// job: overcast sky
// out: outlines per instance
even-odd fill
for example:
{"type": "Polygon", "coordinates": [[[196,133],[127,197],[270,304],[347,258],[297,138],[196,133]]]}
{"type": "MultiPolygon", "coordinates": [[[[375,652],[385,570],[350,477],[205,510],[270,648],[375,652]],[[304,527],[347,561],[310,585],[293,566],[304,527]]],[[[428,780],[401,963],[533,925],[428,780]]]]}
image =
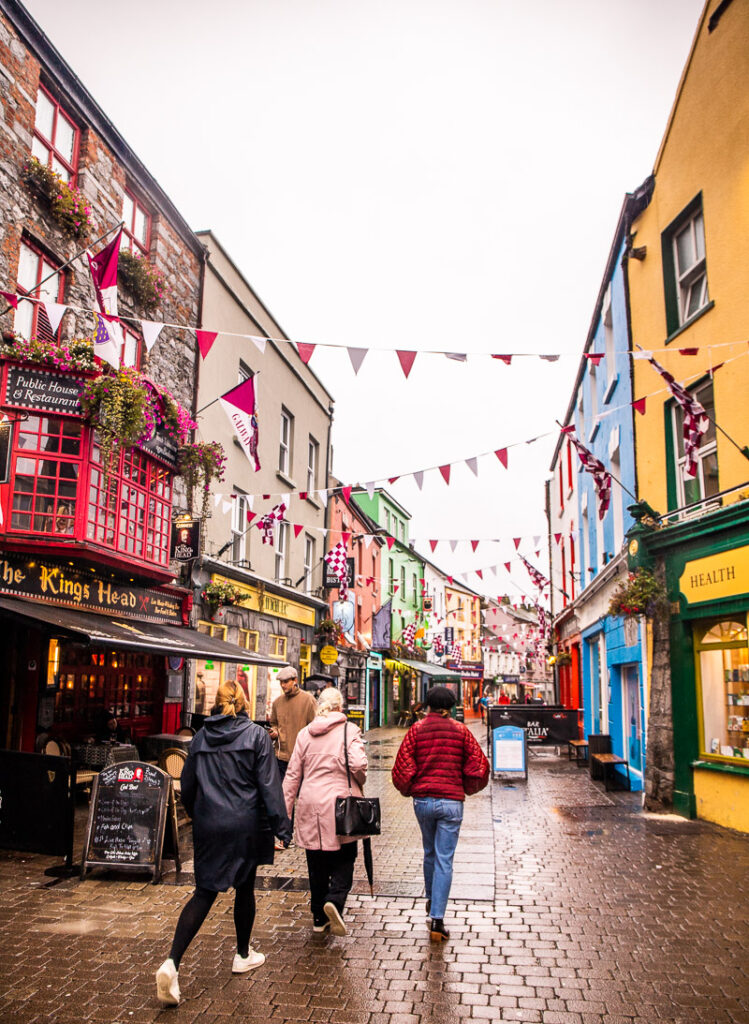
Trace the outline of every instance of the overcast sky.
{"type": "MultiPolygon", "coordinates": [[[[406,382],[394,354],[372,352],[355,378],[346,352],[317,349],[310,364],[336,398],[334,471],[350,484],[458,460],[548,433],[544,440],[511,450],[507,472],[493,456],[479,462],[478,478],[465,466],[455,470],[448,488],[436,470],[426,475],[421,493],[412,481],[395,483],[391,491],[413,515],[412,533],[429,554],[428,538],[508,538],[503,545],[439,546],[433,558],[450,573],[502,563],[515,552],[511,537],[545,534],[543,486],[556,437],[554,421],[565,412],[623,197],[650,173],[702,7],[702,0],[216,0],[102,2],[98,0],[28,0],[31,13],[194,228],[211,228],[292,339],[374,348],[439,349],[485,353],[461,365],[439,356],[420,356],[406,382]],[[510,368],[488,357],[488,352],[564,352],[557,364],[518,358],[510,368]]],[[[492,595],[511,589],[503,569],[487,586],[492,595]]],[[[530,539],[521,548],[546,572],[546,554],[535,560],[530,539]]],[[[522,589],[532,589],[522,567],[512,574],[522,589]]]]}

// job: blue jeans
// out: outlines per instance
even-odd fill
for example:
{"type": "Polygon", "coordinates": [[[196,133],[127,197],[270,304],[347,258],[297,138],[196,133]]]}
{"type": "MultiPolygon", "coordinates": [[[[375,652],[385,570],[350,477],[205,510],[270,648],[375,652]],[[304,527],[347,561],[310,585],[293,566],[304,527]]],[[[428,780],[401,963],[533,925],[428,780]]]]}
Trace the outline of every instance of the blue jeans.
{"type": "Polygon", "coordinates": [[[424,854],[423,866],[426,896],[431,902],[430,914],[432,918],[443,919],[452,882],[452,863],[459,836],[464,806],[462,801],[426,797],[414,799],[414,810],[421,830],[424,854]]]}

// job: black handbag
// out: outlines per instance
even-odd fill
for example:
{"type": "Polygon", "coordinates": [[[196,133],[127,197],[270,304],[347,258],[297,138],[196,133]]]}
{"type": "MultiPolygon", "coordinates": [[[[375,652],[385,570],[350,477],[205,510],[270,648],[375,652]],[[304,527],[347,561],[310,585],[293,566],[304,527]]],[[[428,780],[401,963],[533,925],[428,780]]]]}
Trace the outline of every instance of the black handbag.
{"type": "Polygon", "coordinates": [[[378,798],[359,797],[352,794],[352,789],[347,744],[347,723],[344,723],[344,732],[343,743],[347,777],[350,795],[343,797],[336,797],[335,808],[335,816],[336,832],[337,836],[358,837],[365,837],[375,835],[380,835],[381,827],[380,802],[378,798]]]}

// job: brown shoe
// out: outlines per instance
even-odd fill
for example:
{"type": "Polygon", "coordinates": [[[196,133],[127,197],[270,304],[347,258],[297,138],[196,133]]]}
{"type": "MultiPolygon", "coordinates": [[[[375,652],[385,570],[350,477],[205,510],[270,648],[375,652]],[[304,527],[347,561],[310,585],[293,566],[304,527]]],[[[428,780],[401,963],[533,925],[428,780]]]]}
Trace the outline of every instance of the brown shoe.
{"type": "Polygon", "coordinates": [[[445,928],[443,920],[432,918],[430,926],[430,940],[433,942],[443,942],[448,940],[450,936],[449,931],[445,928]]]}

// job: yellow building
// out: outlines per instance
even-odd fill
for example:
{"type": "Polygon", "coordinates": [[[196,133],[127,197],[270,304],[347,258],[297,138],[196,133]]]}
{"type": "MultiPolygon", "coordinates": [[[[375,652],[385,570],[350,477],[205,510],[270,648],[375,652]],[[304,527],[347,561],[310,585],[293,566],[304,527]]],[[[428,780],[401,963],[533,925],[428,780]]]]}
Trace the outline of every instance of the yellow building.
{"type": "Polygon", "coordinates": [[[711,422],[700,443],[695,476],[686,476],[682,412],[648,358],[633,359],[634,399],[647,398],[645,415],[634,417],[639,498],[662,515],[659,529],[634,528],[633,561],[664,568],[672,613],[664,641],[670,644],[670,670],[653,669],[650,731],[647,796],[683,812],[749,831],[749,648],[747,637],[749,589],[749,449],[749,371],[749,3],[708,1],[702,14],[654,167],[651,200],[632,224],[628,261],[632,345],[652,354],[702,404],[711,422]],[[664,737],[673,705],[673,764],[664,737]]]}

